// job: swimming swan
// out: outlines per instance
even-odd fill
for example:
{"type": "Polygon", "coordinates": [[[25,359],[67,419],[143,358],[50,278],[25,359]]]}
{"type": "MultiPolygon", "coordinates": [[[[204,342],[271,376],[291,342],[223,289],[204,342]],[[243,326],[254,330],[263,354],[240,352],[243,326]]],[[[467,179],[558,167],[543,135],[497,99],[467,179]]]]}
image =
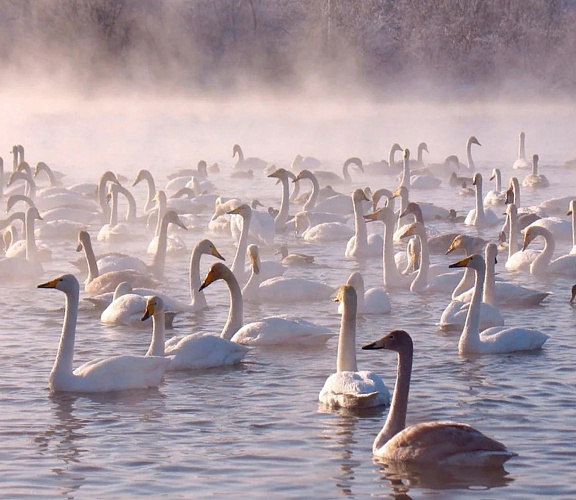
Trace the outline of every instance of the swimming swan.
{"type": "Polygon", "coordinates": [[[161,383],[165,371],[170,363],[169,359],[156,356],[144,356],[124,355],[98,359],[90,361],[73,370],[74,347],[79,299],[79,285],[77,279],[72,275],[68,274],[37,286],[40,288],[53,288],[64,292],[66,296],[66,303],[64,323],[57,356],[49,378],[49,387],[52,392],[58,392],[63,391],[85,393],[104,392],[155,387],[161,383]]]}
{"type": "Polygon", "coordinates": [[[488,437],[467,424],[452,422],[428,422],[406,427],[406,418],[413,357],[413,343],[409,334],[402,330],[396,330],[376,342],[363,346],[362,349],[387,349],[398,353],[398,367],[397,378],[390,409],[384,426],[373,443],[373,455],[387,460],[409,464],[427,464],[435,466],[453,466],[498,467],[517,454],[507,450],[503,444],[488,437]]]}
{"type": "Polygon", "coordinates": [[[358,371],[356,356],[356,293],[352,285],[343,285],[334,300],[340,302],[343,308],[338,346],[337,371],[328,377],[319,394],[319,402],[333,408],[367,408],[390,404],[390,394],[384,383],[378,375],[369,371],[358,371]]]}

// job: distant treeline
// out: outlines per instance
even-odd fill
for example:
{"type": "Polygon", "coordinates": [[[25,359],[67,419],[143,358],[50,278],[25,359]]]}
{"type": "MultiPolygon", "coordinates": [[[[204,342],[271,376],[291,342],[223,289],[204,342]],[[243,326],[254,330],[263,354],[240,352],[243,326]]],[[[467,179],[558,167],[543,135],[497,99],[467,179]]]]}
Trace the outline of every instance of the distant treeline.
{"type": "Polygon", "coordinates": [[[45,75],[66,78],[73,76],[80,87],[95,90],[102,85],[118,82],[145,88],[224,90],[266,84],[271,88],[299,91],[318,82],[329,82],[334,89],[358,84],[382,92],[433,87],[462,91],[527,90],[555,95],[576,93],[576,0],[146,0],[0,0],[0,63],[30,77],[45,75]]]}

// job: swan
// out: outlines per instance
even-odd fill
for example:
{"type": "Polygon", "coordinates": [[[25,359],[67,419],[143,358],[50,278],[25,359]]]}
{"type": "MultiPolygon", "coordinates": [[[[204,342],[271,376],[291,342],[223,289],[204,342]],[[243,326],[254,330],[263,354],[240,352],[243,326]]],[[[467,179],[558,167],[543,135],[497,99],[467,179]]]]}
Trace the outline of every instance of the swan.
{"type": "Polygon", "coordinates": [[[394,256],[394,244],[393,240],[394,228],[397,218],[393,211],[389,207],[384,207],[372,213],[364,216],[367,221],[380,221],[384,223],[383,246],[383,284],[385,289],[398,288],[409,288],[414,277],[413,275],[407,276],[401,274],[396,264],[394,256]]]}
{"type": "Polygon", "coordinates": [[[313,170],[319,167],[322,163],[317,158],[311,157],[304,157],[299,154],[297,154],[291,164],[291,169],[294,171],[298,171],[302,169],[308,169],[313,170]]]}
{"type": "Polygon", "coordinates": [[[546,200],[539,205],[539,208],[548,213],[559,215],[563,215],[565,208],[572,200],[576,200],[576,195],[567,196],[557,197],[546,200]]]}
{"type": "Polygon", "coordinates": [[[513,164],[512,169],[527,169],[531,167],[530,162],[526,159],[525,150],[525,134],[522,130],[519,135],[519,144],[518,157],[513,164]]]}
{"type": "Polygon", "coordinates": [[[154,178],[152,174],[149,170],[145,169],[138,170],[138,172],[135,180],[132,185],[133,187],[137,185],[141,182],[146,182],[147,186],[147,200],[144,209],[145,212],[149,212],[153,209],[155,202],[156,190],[156,186],[154,178]]]}
{"type": "Polygon", "coordinates": [[[538,166],[539,156],[536,154],[534,154],[532,164],[532,172],[525,177],[522,184],[523,187],[532,188],[546,188],[550,186],[549,180],[543,175],[538,173],[538,166]]]}
{"type": "Polygon", "coordinates": [[[369,371],[358,371],[356,356],[356,311],[357,307],[356,292],[352,285],[343,285],[338,291],[335,301],[340,302],[342,309],[341,327],[339,336],[337,362],[337,371],[327,378],[319,394],[319,403],[334,408],[369,408],[390,404],[390,394],[384,383],[378,375],[369,371]]]}
{"type": "Polygon", "coordinates": [[[310,217],[310,213],[306,211],[302,211],[295,214],[295,224],[296,236],[300,235],[307,242],[320,244],[333,241],[348,240],[353,237],[354,233],[353,229],[344,223],[340,222],[325,222],[314,225],[311,225],[310,217]]]}
{"type": "Polygon", "coordinates": [[[412,159],[410,159],[410,164],[411,166],[415,166],[422,171],[426,171],[427,170],[424,164],[423,157],[423,153],[425,150],[428,154],[429,152],[428,147],[425,141],[418,144],[417,153],[417,158],[416,160],[412,159]]]}
{"type": "Polygon", "coordinates": [[[258,303],[279,303],[283,304],[323,300],[330,297],[334,293],[334,288],[326,284],[302,278],[288,278],[283,276],[262,280],[260,273],[260,266],[259,251],[257,245],[252,244],[247,247],[247,253],[250,259],[252,266],[252,271],[248,281],[242,290],[242,295],[244,300],[258,303]]]}
{"type": "Polygon", "coordinates": [[[66,305],[64,323],[57,356],[49,378],[49,387],[52,392],[58,392],[63,391],[85,393],[104,392],[155,387],[159,386],[171,360],[157,356],[142,356],[124,355],[98,359],[90,361],[73,370],[74,347],[79,299],[79,283],[73,275],[67,274],[48,282],[38,285],[38,288],[53,288],[64,292],[66,296],[66,305]]]}
{"type": "Polygon", "coordinates": [[[41,161],[36,164],[36,165],[33,177],[35,178],[39,177],[41,173],[45,173],[49,180],[50,186],[56,187],[62,185],[61,179],[66,175],[60,172],[51,169],[45,162],[41,161]]]}
{"type": "MultiPolygon", "coordinates": [[[[357,306],[356,310],[358,314],[389,314],[391,311],[391,303],[388,295],[383,288],[371,288],[365,291],[364,280],[361,273],[356,271],[350,274],[346,283],[355,289],[357,300],[357,306]]],[[[343,302],[341,301],[337,312],[342,314],[344,309],[343,302]]]]}
{"type": "Polygon", "coordinates": [[[289,253],[286,245],[281,245],[275,255],[281,255],[281,264],[287,266],[306,266],[310,265],[314,263],[315,257],[311,255],[304,254],[298,253],[289,253]]]}
{"type": "Polygon", "coordinates": [[[363,217],[363,213],[361,201],[369,201],[362,189],[355,189],[352,194],[352,198],[354,210],[355,230],[354,236],[348,241],[345,252],[345,258],[355,258],[382,257],[383,241],[381,236],[376,234],[367,234],[366,222],[363,217]]]}
{"type": "Polygon", "coordinates": [[[403,158],[403,172],[400,185],[407,188],[420,189],[435,189],[440,186],[441,180],[430,174],[411,175],[410,170],[410,150],[405,148],[403,158]]]}
{"type": "Polygon", "coordinates": [[[110,271],[100,274],[97,262],[94,253],[90,236],[88,232],[84,231],[79,231],[78,238],[77,252],[84,250],[88,271],[88,275],[85,284],[85,291],[93,295],[114,291],[118,284],[124,281],[130,282],[132,286],[153,287],[157,285],[156,281],[151,278],[146,274],[141,273],[131,268],[127,269],[110,271]]]}
{"type": "Polygon", "coordinates": [[[233,149],[233,158],[238,154],[238,159],[233,167],[236,169],[244,169],[262,170],[268,166],[268,162],[262,159],[255,157],[251,157],[245,158],[242,149],[238,144],[234,144],[233,149]]]}
{"type": "Polygon", "coordinates": [[[394,143],[389,150],[388,161],[384,160],[369,163],[364,166],[365,173],[368,175],[395,175],[402,167],[402,163],[395,161],[395,153],[403,150],[398,143],[394,143]]]}
{"type": "Polygon", "coordinates": [[[475,136],[470,136],[467,141],[466,147],[467,165],[459,165],[466,168],[470,171],[474,172],[476,169],[474,161],[472,157],[472,145],[476,145],[481,146],[480,142],[478,140],[475,136]]]}
{"type": "Polygon", "coordinates": [[[275,178],[282,183],[282,193],[280,209],[274,220],[274,228],[276,233],[281,233],[286,231],[286,225],[289,215],[289,203],[290,199],[289,184],[289,172],[283,168],[279,168],[267,176],[270,178],[275,178]]]}
{"type": "Polygon", "coordinates": [[[507,225],[509,229],[508,258],[505,264],[505,268],[509,271],[524,271],[529,272],[531,264],[538,256],[541,252],[530,249],[525,249],[521,252],[518,244],[518,240],[520,233],[517,220],[517,209],[515,203],[507,204],[506,212],[507,216],[507,225]]]}
{"type": "Polygon", "coordinates": [[[530,266],[530,273],[534,275],[545,276],[552,274],[558,274],[569,277],[576,277],[576,255],[564,255],[553,260],[552,259],[555,249],[555,239],[552,233],[546,228],[537,226],[528,227],[524,235],[524,241],[522,250],[524,251],[530,243],[539,236],[543,237],[545,241],[544,248],[533,261],[530,266]]]}
{"type": "Polygon", "coordinates": [[[200,288],[201,290],[220,279],[224,280],[229,287],[230,299],[230,308],[227,322],[222,332],[221,337],[241,344],[258,346],[287,345],[319,345],[324,344],[335,335],[326,328],[306,320],[285,315],[269,317],[243,325],[243,302],[242,293],[235,277],[231,270],[221,263],[214,263],[200,288]]]}
{"type": "Polygon", "coordinates": [[[503,444],[488,437],[467,424],[451,422],[428,422],[406,427],[406,417],[413,358],[413,343],[409,334],[402,330],[394,330],[382,339],[362,347],[367,350],[384,349],[398,352],[398,367],[396,383],[389,412],[384,426],[373,443],[373,455],[387,460],[409,464],[426,464],[434,466],[455,466],[498,467],[517,454],[507,450],[503,444]]]}
{"type": "Polygon", "coordinates": [[[144,313],[140,312],[141,323],[152,316],[153,328],[153,340],[146,356],[165,356],[170,362],[167,369],[169,371],[204,369],[238,364],[243,360],[249,350],[247,347],[223,338],[212,335],[192,334],[184,336],[176,336],[165,342],[165,327],[166,321],[165,317],[164,304],[161,298],[157,296],[151,296],[146,299],[144,313]]]}
{"type": "MultiPolygon", "coordinates": [[[[429,254],[425,229],[421,223],[416,222],[408,226],[402,235],[402,238],[417,236],[420,240],[420,265],[413,280],[410,285],[410,291],[416,293],[445,292],[452,292],[462,278],[461,273],[443,273],[429,278],[430,267],[429,254]]],[[[439,266],[441,269],[445,266],[439,266]]]]}
{"type": "Polygon", "coordinates": [[[102,226],[97,236],[98,241],[103,241],[113,243],[119,243],[124,242],[131,237],[130,231],[128,225],[123,223],[118,223],[118,184],[112,182],[109,187],[108,196],[110,203],[110,222],[102,226]]]}
{"type": "MultiPolygon", "coordinates": [[[[27,207],[24,217],[24,240],[13,241],[5,253],[6,257],[10,258],[23,257],[30,263],[48,262],[52,260],[52,250],[47,246],[42,244],[38,245],[36,241],[35,220],[43,220],[35,206],[27,207]]],[[[22,216],[16,217],[21,218],[22,216]]]]}
{"type": "MultiPolygon", "coordinates": [[[[444,220],[448,218],[449,210],[435,205],[431,203],[423,202],[419,202],[418,204],[421,210],[423,219],[426,222],[440,220],[438,219],[444,220]]],[[[401,212],[405,211],[409,203],[409,190],[404,186],[400,186],[393,192],[393,197],[399,197],[401,200],[401,212]]]]}
{"type": "Polygon", "coordinates": [[[352,184],[352,179],[349,172],[350,165],[355,165],[363,174],[364,172],[363,164],[361,159],[357,157],[352,157],[347,159],[344,163],[342,168],[343,176],[341,177],[334,172],[326,171],[314,170],[314,174],[319,181],[325,184],[352,184]]]}
{"type": "Polygon", "coordinates": [[[247,237],[256,242],[269,246],[274,244],[275,232],[275,227],[274,218],[267,212],[263,212],[255,209],[262,204],[257,200],[253,200],[251,207],[246,204],[247,209],[243,208],[237,213],[234,211],[242,204],[239,204],[225,213],[229,215],[239,215],[242,217],[233,217],[230,221],[230,228],[232,236],[235,241],[239,242],[246,226],[247,237]],[[251,213],[248,215],[248,208],[251,213]]]}
{"type": "Polygon", "coordinates": [[[186,176],[190,177],[194,176],[202,180],[207,179],[208,175],[208,168],[206,160],[199,160],[197,164],[197,168],[195,169],[190,168],[180,169],[178,171],[168,174],[167,177],[170,180],[180,177],[186,176]]]}
{"type": "Polygon", "coordinates": [[[345,215],[349,214],[353,212],[353,207],[351,199],[349,196],[341,194],[330,196],[320,201],[318,199],[320,192],[320,186],[315,174],[308,170],[301,170],[292,182],[297,183],[303,179],[308,179],[312,184],[312,191],[301,209],[304,211],[313,211],[311,210],[335,213],[345,215]]]}
{"type": "Polygon", "coordinates": [[[476,187],[476,208],[470,211],[467,216],[464,223],[470,226],[474,226],[479,229],[495,226],[499,221],[498,217],[494,211],[490,209],[484,209],[482,191],[482,175],[479,173],[475,173],[473,183],[476,187]]]}
{"type": "MultiPolygon", "coordinates": [[[[542,292],[513,283],[500,280],[495,281],[495,270],[496,258],[498,251],[496,244],[491,243],[486,246],[485,256],[486,266],[486,277],[484,288],[483,304],[485,303],[495,307],[531,307],[539,305],[546,297],[550,295],[550,292],[542,292]]],[[[456,297],[457,299],[467,303],[472,300],[474,289],[472,288],[456,297]]]]}
{"type": "MultiPolygon", "coordinates": [[[[161,240],[160,235],[162,229],[163,219],[168,210],[166,194],[163,190],[158,190],[154,198],[157,205],[157,214],[158,218],[155,230],[155,235],[150,242],[147,248],[147,254],[152,255],[157,253],[158,246],[161,240]]],[[[189,252],[184,241],[180,236],[174,234],[166,235],[166,252],[172,254],[181,254],[189,252]]],[[[184,229],[188,229],[181,223],[179,226],[184,229]]]]}
{"type": "MultiPolygon", "coordinates": [[[[497,251],[497,246],[494,244],[488,244],[485,251],[487,266],[487,272],[485,273],[484,290],[480,310],[479,329],[483,330],[490,327],[504,325],[505,321],[496,306],[499,302],[495,298],[494,282],[495,280],[495,267],[497,251]]],[[[458,330],[464,327],[468,313],[471,297],[467,301],[461,295],[454,298],[444,311],[441,317],[439,325],[439,329],[443,331],[458,330]]],[[[473,269],[467,267],[466,271],[473,269]]]]}
{"type": "MultiPolygon", "coordinates": [[[[538,218],[545,218],[549,216],[544,209],[540,206],[521,207],[520,198],[520,185],[517,177],[511,177],[509,183],[509,187],[507,193],[507,198],[506,203],[515,203],[519,214],[534,214],[538,216],[538,218]]],[[[564,203],[564,210],[566,205],[564,203]]]]}
{"type": "Polygon", "coordinates": [[[518,327],[505,327],[499,326],[489,328],[479,333],[480,310],[484,288],[486,269],[485,258],[478,254],[474,254],[456,263],[450,265],[449,268],[470,267],[476,271],[476,275],[474,291],[463,330],[459,342],[458,347],[460,354],[492,354],[539,349],[549,337],[540,331],[518,327]]]}
{"type": "Polygon", "coordinates": [[[484,200],[484,205],[504,205],[506,201],[506,193],[502,191],[501,173],[500,169],[494,168],[490,177],[490,181],[491,180],[495,179],[495,189],[490,191],[485,195],[484,200]]]}

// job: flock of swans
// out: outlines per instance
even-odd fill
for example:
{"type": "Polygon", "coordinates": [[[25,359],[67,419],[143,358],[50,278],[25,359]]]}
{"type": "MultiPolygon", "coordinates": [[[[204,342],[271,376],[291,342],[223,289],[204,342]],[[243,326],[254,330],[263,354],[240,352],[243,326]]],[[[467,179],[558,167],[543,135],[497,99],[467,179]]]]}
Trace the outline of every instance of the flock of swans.
{"type": "Polygon", "coordinates": [[[507,172],[493,168],[494,188],[484,195],[482,174],[475,167],[471,146],[481,144],[473,135],[466,144],[466,165],[453,154],[442,163],[426,164],[427,143],[419,144],[417,160],[411,159],[409,150],[393,144],[388,160],[364,164],[357,156],[344,161],[341,176],[323,169],[319,159],[297,155],[289,168],[279,168],[260,158],[245,156],[239,144],[232,147],[236,162],[230,172],[201,160],[197,168],[170,173],[166,187],[160,190],[151,171],[141,169],[131,186],[147,183],[147,198],[141,217],[137,212],[136,199],[119,175],[104,171],[98,182],[65,186],[65,178],[40,161],[34,171],[25,160],[23,146],[13,146],[13,170],[8,176],[0,162],[0,185],[10,214],[2,223],[5,254],[0,261],[0,275],[4,281],[42,276],[44,263],[51,260],[50,240],[77,240],[77,250],[86,256],[70,263],[79,269],[39,285],[39,289],[58,289],[65,294],[65,316],[59,347],[49,379],[50,390],[86,393],[157,387],[168,370],[203,370],[242,363],[254,347],[297,345],[320,348],[336,334],[327,327],[294,315],[280,314],[244,323],[244,303],[276,304],[288,311],[291,305],[336,299],[341,317],[336,370],[319,390],[319,403],[330,408],[355,409],[390,405],[386,422],[372,445],[374,456],[405,463],[499,467],[515,453],[468,425],[454,422],[428,422],[405,427],[414,349],[424,342],[399,329],[361,348],[397,352],[398,370],[393,396],[377,373],[359,370],[356,355],[357,316],[389,314],[394,308],[394,295],[399,292],[445,296],[447,304],[437,328],[461,333],[456,349],[461,355],[500,354],[540,349],[549,337],[538,330],[506,325],[501,309],[538,307],[550,294],[547,290],[530,288],[514,282],[518,272],[541,276],[558,274],[576,278],[576,196],[543,201],[541,205],[520,207],[520,189],[544,190],[551,182],[538,171],[538,154],[526,161],[524,134],[520,133],[519,158],[507,172]],[[100,358],[74,367],[75,335],[81,294],[99,310],[103,323],[153,331],[147,352],[100,358]],[[229,315],[219,335],[192,333],[166,339],[166,328],[209,306],[203,291],[222,280],[229,291],[229,315]],[[355,270],[343,285],[317,280],[314,248],[342,246],[341,258],[368,262],[381,273],[381,286],[365,289],[364,276],[355,270]],[[182,231],[199,223],[202,236],[191,251],[189,271],[190,301],[181,301],[162,288],[167,257],[189,253],[182,231]],[[282,185],[280,194],[268,209],[260,210],[261,203],[217,191],[219,175],[241,180],[259,178],[282,185]],[[465,217],[459,217],[452,208],[417,201],[419,190],[460,190],[472,185],[476,202],[465,217]],[[155,233],[146,250],[151,262],[118,251],[119,245],[134,239],[134,227],[155,226],[155,233]],[[236,251],[229,268],[208,235],[213,234],[235,241],[236,251]],[[555,256],[557,240],[571,240],[574,247],[568,255],[555,256]],[[199,273],[202,254],[217,259],[205,277],[199,273]],[[434,264],[430,258],[457,251],[466,256],[434,264]],[[277,260],[261,261],[261,247],[276,250],[277,260]],[[496,277],[496,261],[505,257],[505,275],[496,277]],[[96,256],[92,241],[95,236],[99,248],[107,247],[111,252],[96,256]],[[308,253],[290,252],[288,246],[304,243],[308,253]],[[511,174],[509,189],[503,189],[502,175],[511,174]],[[531,248],[539,237],[545,242],[542,251],[531,248]],[[556,215],[571,214],[572,224],[556,215]],[[306,274],[306,278],[293,274],[295,268],[306,274]],[[38,187],[45,175],[48,187],[38,187]],[[87,276],[81,286],[76,275],[87,276]],[[210,212],[209,221],[197,215],[210,212]],[[449,233],[438,230],[451,224],[449,233]],[[370,180],[370,187],[357,187],[370,180]],[[522,177],[523,168],[532,172],[522,177]]]}

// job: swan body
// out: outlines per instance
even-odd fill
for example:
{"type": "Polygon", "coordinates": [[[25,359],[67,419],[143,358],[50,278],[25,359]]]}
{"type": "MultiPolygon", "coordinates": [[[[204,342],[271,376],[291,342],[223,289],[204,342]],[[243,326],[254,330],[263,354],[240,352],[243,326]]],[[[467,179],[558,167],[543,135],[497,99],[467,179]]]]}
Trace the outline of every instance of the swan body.
{"type": "Polygon", "coordinates": [[[249,169],[258,170],[262,170],[268,166],[268,162],[262,159],[255,157],[251,157],[245,158],[243,152],[242,148],[236,143],[233,147],[233,158],[238,154],[238,159],[235,164],[233,169],[242,169],[244,170],[249,169]]]}
{"type": "Polygon", "coordinates": [[[529,249],[520,250],[518,243],[519,231],[517,217],[518,218],[516,204],[512,203],[507,205],[506,211],[507,217],[507,225],[509,229],[508,258],[505,264],[505,268],[509,271],[518,271],[529,272],[532,263],[541,252],[529,249]]]}
{"type": "Polygon", "coordinates": [[[363,213],[361,203],[363,201],[369,201],[362,189],[355,189],[352,194],[355,222],[355,235],[348,241],[345,252],[345,257],[350,258],[358,258],[381,257],[383,249],[383,241],[381,236],[376,234],[367,234],[366,222],[363,217],[363,213]]]}
{"type": "Polygon", "coordinates": [[[301,237],[307,242],[320,244],[333,241],[348,240],[354,235],[354,229],[341,222],[329,222],[321,223],[311,226],[309,217],[307,212],[298,212],[295,217],[296,230],[297,234],[302,231],[301,237]]]}
{"type": "Polygon", "coordinates": [[[338,347],[337,372],[329,376],[319,394],[319,402],[333,408],[366,408],[390,404],[390,393],[381,379],[375,373],[367,371],[358,371],[356,356],[356,291],[351,285],[344,285],[339,290],[335,300],[342,304],[342,316],[338,347]]]}
{"type": "Polygon", "coordinates": [[[381,339],[362,347],[362,349],[384,349],[398,352],[398,374],[390,408],[385,424],[373,443],[373,455],[389,461],[415,465],[422,464],[433,466],[464,466],[497,468],[516,454],[507,450],[503,444],[490,438],[468,425],[454,422],[428,422],[406,427],[406,419],[413,355],[413,344],[409,333],[397,329],[381,339]]]}
{"type": "Polygon", "coordinates": [[[477,253],[449,266],[453,267],[470,267],[476,271],[476,279],[473,297],[469,308],[467,318],[459,342],[458,349],[461,354],[491,354],[540,349],[549,337],[538,330],[515,327],[508,328],[500,326],[489,328],[479,333],[480,307],[484,290],[484,285],[486,266],[484,258],[477,253]]]}
{"type": "Polygon", "coordinates": [[[153,296],[147,299],[143,316],[141,311],[141,322],[152,316],[153,326],[153,336],[155,340],[148,351],[146,356],[165,356],[169,360],[168,371],[205,369],[233,365],[241,362],[248,352],[248,348],[226,339],[212,335],[191,334],[184,336],[174,337],[165,342],[165,316],[163,300],[159,297],[153,296]]]}
{"type": "Polygon", "coordinates": [[[304,254],[298,253],[289,253],[288,248],[284,245],[282,245],[275,254],[281,256],[281,264],[285,266],[308,266],[314,264],[315,257],[311,255],[304,254]]]}
{"type": "Polygon", "coordinates": [[[435,189],[439,187],[442,180],[430,174],[411,175],[410,166],[410,151],[406,148],[404,152],[403,171],[401,183],[401,186],[414,189],[435,189]]]}
{"type": "Polygon", "coordinates": [[[501,172],[499,168],[494,168],[490,180],[495,179],[495,189],[490,191],[485,195],[484,200],[484,205],[504,205],[506,201],[506,193],[502,191],[501,172]]]}
{"type": "MultiPolygon", "coordinates": [[[[349,277],[346,284],[352,286],[356,292],[357,298],[357,314],[389,314],[391,311],[391,305],[389,297],[386,291],[382,288],[371,288],[365,291],[364,280],[360,272],[352,272],[349,277]]],[[[337,311],[342,314],[344,305],[341,300],[337,311]]]]}
{"type": "Polygon", "coordinates": [[[539,156],[536,154],[534,154],[532,164],[532,172],[524,178],[522,185],[524,187],[535,189],[538,188],[547,188],[550,184],[548,179],[543,175],[538,173],[538,166],[539,156]]]}
{"type": "Polygon", "coordinates": [[[64,275],[56,279],[37,286],[41,288],[53,288],[64,292],[66,296],[66,309],[63,329],[57,356],[49,378],[49,386],[52,392],[58,392],[63,391],[84,393],[105,392],[156,387],[162,382],[163,376],[170,362],[167,358],[155,356],[131,356],[127,355],[98,359],[90,361],[73,370],[74,346],[79,298],[79,285],[77,279],[71,275],[64,275]]]}
{"type": "Polygon", "coordinates": [[[518,157],[513,164],[512,169],[527,169],[531,167],[530,162],[526,159],[525,148],[525,133],[520,131],[519,138],[519,146],[518,157]]]}
{"type": "Polygon", "coordinates": [[[534,275],[545,276],[552,274],[558,274],[570,277],[576,277],[576,255],[564,255],[553,260],[552,259],[555,249],[555,239],[552,233],[546,228],[537,226],[528,227],[524,235],[524,240],[523,249],[524,251],[532,240],[541,235],[545,241],[544,248],[533,261],[530,266],[530,273],[534,275]]]}

